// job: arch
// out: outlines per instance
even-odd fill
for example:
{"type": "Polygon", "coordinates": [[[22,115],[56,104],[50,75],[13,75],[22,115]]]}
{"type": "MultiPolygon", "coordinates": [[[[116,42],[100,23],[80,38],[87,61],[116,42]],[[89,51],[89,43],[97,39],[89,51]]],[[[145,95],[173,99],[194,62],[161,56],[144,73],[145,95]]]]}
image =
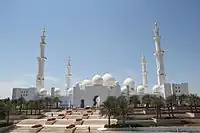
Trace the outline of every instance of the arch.
{"type": "Polygon", "coordinates": [[[85,106],[84,99],[81,99],[81,101],[80,108],[84,108],[85,106]]]}

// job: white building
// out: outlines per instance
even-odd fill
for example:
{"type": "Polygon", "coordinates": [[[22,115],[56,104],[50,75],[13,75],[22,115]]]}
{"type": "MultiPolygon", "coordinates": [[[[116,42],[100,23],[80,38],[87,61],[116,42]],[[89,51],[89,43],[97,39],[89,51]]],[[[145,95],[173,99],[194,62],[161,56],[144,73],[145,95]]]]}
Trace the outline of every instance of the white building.
{"type": "Polygon", "coordinates": [[[72,97],[71,101],[73,106],[78,107],[94,106],[98,106],[107,99],[108,96],[116,96],[116,97],[120,96],[121,92],[121,89],[118,83],[113,77],[113,76],[108,73],[107,73],[102,76],[98,75],[96,75],[90,80],[87,79],[83,81],[80,83],[76,83],[76,84],[73,88],[72,97]]]}
{"type": "Polygon", "coordinates": [[[27,101],[31,100],[35,100],[37,97],[37,88],[32,87],[30,88],[13,88],[12,95],[12,99],[19,99],[21,97],[25,97],[23,98],[27,101]]]}
{"type": "MultiPolygon", "coordinates": [[[[40,48],[40,56],[36,59],[38,59],[38,71],[36,79],[36,88],[13,88],[13,92],[12,97],[13,99],[17,99],[22,96],[27,100],[33,100],[38,98],[53,97],[59,97],[63,106],[71,106],[71,105],[79,107],[92,106],[99,106],[102,102],[106,100],[108,96],[118,96],[122,94],[127,96],[134,95],[143,95],[147,94],[148,85],[147,82],[147,69],[146,65],[147,63],[144,55],[142,53],[141,62],[141,68],[142,80],[140,84],[135,85],[135,81],[130,78],[125,79],[123,83],[122,88],[119,84],[114,78],[111,74],[107,73],[102,76],[96,74],[91,80],[87,79],[81,82],[77,82],[73,88],[72,85],[72,74],[71,67],[72,69],[71,60],[70,56],[67,64],[66,87],[66,95],[64,96],[61,95],[61,89],[57,88],[46,89],[44,83],[44,64],[46,59],[45,54],[46,41],[45,38],[45,28],[41,37],[40,48]]],[[[164,61],[163,59],[164,55],[164,51],[161,47],[161,39],[159,27],[155,22],[153,30],[154,34],[153,38],[155,42],[155,49],[156,49],[154,54],[156,58],[157,79],[157,83],[153,87],[152,94],[154,94],[166,98],[169,96],[174,94],[178,96],[182,94],[189,94],[188,87],[188,83],[174,84],[176,83],[166,83],[166,76],[164,68],[164,61]]]]}
{"type": "Polygon", "coordinates": [[[172,83],[171,86],[172,93],[177,96],[179,96],[183,94],[188,95],[189,94],[188,83],[182,83],[178,84],[172,83]]]}

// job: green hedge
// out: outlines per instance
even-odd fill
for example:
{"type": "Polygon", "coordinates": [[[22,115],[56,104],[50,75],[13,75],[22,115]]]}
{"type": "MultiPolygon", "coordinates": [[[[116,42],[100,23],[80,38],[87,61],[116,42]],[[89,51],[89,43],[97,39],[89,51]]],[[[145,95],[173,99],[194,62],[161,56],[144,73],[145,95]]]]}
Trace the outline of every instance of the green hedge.
{"type": "Polygon", "coordinates": [[[121,124],[111,124],[110,126],[106,124],[105,126],[104,124],[104,128],[121,128],[132,127],[130,128],[137,127],[144,127],[142,125],[138,124],[123,124],[125,125],[121,124]]]}

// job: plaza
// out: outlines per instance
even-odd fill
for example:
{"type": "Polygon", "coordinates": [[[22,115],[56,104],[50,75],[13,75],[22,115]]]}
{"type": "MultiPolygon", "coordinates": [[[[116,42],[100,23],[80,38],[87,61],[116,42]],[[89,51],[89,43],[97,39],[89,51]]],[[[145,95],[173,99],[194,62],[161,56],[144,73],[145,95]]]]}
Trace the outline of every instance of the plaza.
{"type": "MultiPolygon", "coordinates": [[[[67,115],[66,110],[58,112],[50,112],[45,113],[45,117],[41,119],[25,119],[16,124],[16,127],[15,127],[6,133],[31,133],[31,127],[34,125],[40,124],[44,126],[43,127],[38,133],[70,133],[74,132],[70,129],[66,129],[66,127],[72,124],[75,124],[75,133],[84,133],[88,132],[88,127],[90,127],[91,131],[89,132],[93,133],[97,133],[100,132],[96,129],[101,128],[103,128],[106,123],[107,125],[107,121],[108,121],[106,117],[101,117],[99,113],[99,110],[94,111],[94,109],[87,119],[82,119],[84,114],[86,114],[87,110],[80,109],[82,110],[72,110],[72,114],[71,115],[67,115]],[[51,119],[52,118],[56,118],[55,122],[52,124],[47,124],[47,119],[51,119]],[[64,117],[61,119],[58,118],[59,113],[60,114],[64,114],[64,117]],[[82,122],[80,123],[76,123],[77,119],[81,120],[82,122]],[[52,114],[53,113],[53,117],[51,116],[52,114]]],[[[111,123],[115,123],[118,121],[115,119],[111,119],[111,123]]]]}

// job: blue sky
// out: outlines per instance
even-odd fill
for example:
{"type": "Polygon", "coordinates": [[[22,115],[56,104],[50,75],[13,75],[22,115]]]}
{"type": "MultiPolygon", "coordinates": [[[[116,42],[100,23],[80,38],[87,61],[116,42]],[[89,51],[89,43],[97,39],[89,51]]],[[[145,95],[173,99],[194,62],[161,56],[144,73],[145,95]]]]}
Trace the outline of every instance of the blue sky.
{"type": "Polygon", "coordinates": [[[0,1],[0,42],[1,50],[0,55],[1,59],[0,80],[0,97],[5,97],[10,96],[12,87],[18,87],[35,86],[35,80],[37,69],[37,62],[36,58],[39,54],[39,46],[41,31],[44,25],[47,27],[47,40],[46,55],[48,59],[45,65],[45,77],[46,75],[45,86],[48,88],[52,86],[60,87],[64,94],[64,89],[66,70],[66,63],[69,55],[72,57],[73,84],[86,78],[92,78],[93,75],[109,72],[122,84],[125,78],[130,77],[134,79],[138,85],[141,81],[140,68],[140,58],[142,51],[147,60],[149,91],[151,91],[153,85],[157,83],[156,74],[156,62],[153,53],[155,50],[154,42],[152,38],[152,28],[155,21],[157,21],[160,27],[160,32],[162,37],[161,44],[162,48],[166,51],[164,57],[165,69],[168,82],[188,82],[190,91],[196,93],[200,93],[200,64],[199,60],[200,54],[200,0],[194,0],[127,0],[72,0],[74,1],[64,0],[53,1],[47,0],[18,0],[14,1],[10,0],[0,1]]]}

